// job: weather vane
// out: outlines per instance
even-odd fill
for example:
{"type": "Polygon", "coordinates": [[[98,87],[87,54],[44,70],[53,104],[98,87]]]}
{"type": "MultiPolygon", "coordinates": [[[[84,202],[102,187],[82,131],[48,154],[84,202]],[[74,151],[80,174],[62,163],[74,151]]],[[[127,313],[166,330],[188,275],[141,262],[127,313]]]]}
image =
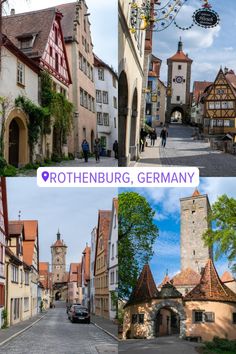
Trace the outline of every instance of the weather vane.
{"type": "Polygon", "coordinates": [[[130,4],[131,9],[130,16],[130,29],[131,33],[135,33],[139,30],[150,30],[154,32],[159,32],[164,30],[170,26],[173,22],[179,29],[184,30],[189,30],[195,25],[205,28],[211,28],[215,27],[219,24],[220,20],[219,15],[213,10],[208,0],[200,0],[204,2],[203,3],[202,7],[194,12],[192,17],[193,17],[192,23],[188,27],[184,27],[177,24],[175,20],[180,11],[183,6],[188,0],[169,0],[165,6],[161,6],[161,1],[156,1],[154,5],[150,0],[145,3],[144,1],[140,6],[135,2],[130,4]]]}

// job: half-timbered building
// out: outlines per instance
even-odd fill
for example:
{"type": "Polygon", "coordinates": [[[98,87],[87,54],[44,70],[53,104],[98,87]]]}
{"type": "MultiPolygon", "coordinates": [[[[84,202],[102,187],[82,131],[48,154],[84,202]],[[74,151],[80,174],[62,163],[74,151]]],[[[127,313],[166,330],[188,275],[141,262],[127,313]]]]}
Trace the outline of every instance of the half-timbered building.
{"type": "Polygon", "coordinates": [[[204,134],[220,135],[224,135],[228,133],[232,133],[234,135],[236,132],[236,76],[233,70],[225,70],[224,72],[221,68],[213,84],[207,88],[203,97],[204,107],[204,134]]]}
{"type": "MultiPolygon", "coordinates": [[[[61,21],[63,16],[60,11],[54,8],[41,10],[19,14],[11,13],[11,15],[3,18],[3,32],[6,33],[11,42],[22,52],[36,63],[40,69],[47,71],[50,75],[53,81],[53,86],[54,90],[68,97],[68,93],[69,85],[72,83],[67,55],[66,53],[63,32],[62,34],[61,21]]],[[[42,143],[41,150],[42,155],[50,158],[53,152],[56,152],[58,143],[57,129],[54,126],[51,133],[46,135],[42,143]]],[[[67,147],[65,143],[63,147],[63,153],[67,155],[67,147]]]]}

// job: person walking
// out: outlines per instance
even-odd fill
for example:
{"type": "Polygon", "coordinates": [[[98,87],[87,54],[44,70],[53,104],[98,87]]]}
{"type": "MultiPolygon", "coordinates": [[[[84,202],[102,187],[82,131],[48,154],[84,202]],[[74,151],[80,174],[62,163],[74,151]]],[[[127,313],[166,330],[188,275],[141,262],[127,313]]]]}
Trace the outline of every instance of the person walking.
{"type": "Polygon", "coordinates": [[[118,142],[116,139],[113,145],[113,150],[115,155],[115,159],[118,159],[118,142]]]}
{"type": "Polygon", "coordinates": [[[153,130],[150,135],[151,141],[151,146],[155,146],[155,142],[157,138],[157,135],[155,130],[153,130]]]}
{"type": "Polygon", "coordinates": [[[161,132],[160,137],[162,140],[161,144],[163,145],[161,146],[165,148],[168,135],[168,132],[166,127],[164,127],[161,132]]]}
{"type": "Polygon", "coordinates": [[[100,141],[97,137],[95,140],[94,147],[94,151],[97,164],[99,161],[100,163],[100,154],[101,148],[100,141]]]}
{"type": "Polygon", "coordinates": [[[85,162],[88,162],[88,157],[90,148],[89,150],[89,144],[86,139],[84,139],[81,146],[82,146],[82,149],[84,157],[85,162]]]}

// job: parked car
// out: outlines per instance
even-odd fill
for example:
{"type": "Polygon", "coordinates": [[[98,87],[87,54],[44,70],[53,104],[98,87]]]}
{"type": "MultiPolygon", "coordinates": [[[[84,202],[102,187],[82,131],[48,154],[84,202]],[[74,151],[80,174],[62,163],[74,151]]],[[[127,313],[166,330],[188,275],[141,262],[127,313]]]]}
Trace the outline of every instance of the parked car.
{"type": "Polygon", "coordinates": [[[66,311],[68,315],[70,309],[73,305],[82,306],[80,303],[71,303],[66,305],[66,311]]]}
{"type": "Polygon", "coordinates": [[[90,322],[90,315],[88,309],[84,307],[76,305],[72,305],[68,313],[68,317],[71,321],[72,323],[77,322],[91,323],[90,322]]]}

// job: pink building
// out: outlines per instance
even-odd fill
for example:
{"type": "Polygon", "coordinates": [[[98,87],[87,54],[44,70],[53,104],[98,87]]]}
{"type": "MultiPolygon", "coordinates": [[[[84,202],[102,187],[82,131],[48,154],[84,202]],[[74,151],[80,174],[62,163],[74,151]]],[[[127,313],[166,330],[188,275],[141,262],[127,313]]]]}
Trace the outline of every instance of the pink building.
{"type": "Polygon", "coordinates": [[[78,285],[78,274],[81,274],[81,264],[79,263],[71,263],[70,266],[68,284],[68,302],[71,303],[81,303],[82,298],[81,300],[80,288],[78,285]]]}
{"type": "Polygon", "coordinates": [[[1,177],[0,180],[0,329],[2,325],[1,321],[2,317],[2,310],[4,309],[5,303],[5,252],[6,238],[8,234],[8,218],[7,205],[6,186],[6,182],[5,177],[1,177]]]}
{"type": "Polygon", "coordinates": [[[93,46],[90,29],[90,23],[89,19],[88,8],[84,0],[81,0],[77,2],[57,6],[57,9],[60,10],[63,15],[62,24],[62,28],[66,45],[66,49],[70,67],[71,67],[72,83],[69,90],[69,98],[74,106],[74,126],[73,133],[69,142],[69,151],[77,157],[81,151],[81,142],[86,138],[89,143],[91,152],[92,151],[95,138],[97,134],[96,128],[97,126],[95,110],[95,95],[93,46]]]}

